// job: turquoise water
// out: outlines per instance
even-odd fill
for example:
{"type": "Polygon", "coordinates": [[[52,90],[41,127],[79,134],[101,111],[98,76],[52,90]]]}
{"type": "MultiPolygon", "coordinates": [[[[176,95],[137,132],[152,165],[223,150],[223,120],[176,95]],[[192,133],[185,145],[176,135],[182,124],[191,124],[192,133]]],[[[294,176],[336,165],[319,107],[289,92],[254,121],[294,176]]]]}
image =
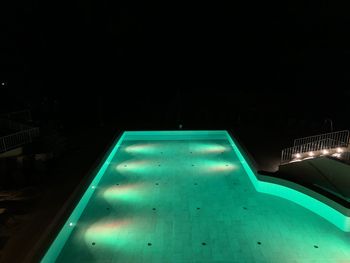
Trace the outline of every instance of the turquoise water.
{"type": "Polygon", "coordinates": [[[248,174],[242,165],[247,165],[232,147],[232,143],[224,133],[217,132],[158,134],[142,132],[123,136],[112,150],[109,156],[80,202],[42,261],[47,262],[203,262],[347,262],[350,258],[350,235],[318,215],[293,202],[275,196],[257,192],[252,180],[252,174],[248,174]]]}

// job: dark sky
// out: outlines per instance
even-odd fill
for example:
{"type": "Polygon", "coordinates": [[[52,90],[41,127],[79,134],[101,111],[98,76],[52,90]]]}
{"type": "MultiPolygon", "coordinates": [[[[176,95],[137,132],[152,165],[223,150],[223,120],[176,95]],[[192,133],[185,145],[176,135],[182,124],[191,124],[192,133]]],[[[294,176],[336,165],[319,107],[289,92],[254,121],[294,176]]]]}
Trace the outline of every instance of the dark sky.
{"type": "MultiPolygon", "coordinates": [[[[236,3],[227,6],[211,2],[207,4],[171,3],[138,3],[133,1],[79,0],[54,2],[41,0],[37,1],[18,0],[1,3],[1,58],[0,77],[6,83],[6,91],[2,88],[2,95],[20,101],[26,101],[47,96],[65,101],[67,105],[78,105],[88,107],[101,96],[104,102],[126,105],[133,101],[135,107],[153,107],[176,104],[179,92],[190,101],[211,101],[216,108],[222,107],[221,102],[247,105],[246,108],[273,105],[277,112],[280,104],[301,107],[313,104],[317,107],[326,104],[338,105],[338,97],[346,101],[350,77],[349,71],[350,47],[350,17],[345,6],[338,6],[334,1],[264,1],[236,3]],[[160,94],[157,90],[158,86],[164,89],[160,94]],[[160,95],[162,102],[155,98],[160,95]]],[[[205,103],[198,103],[202,108],[205,103]]]]}

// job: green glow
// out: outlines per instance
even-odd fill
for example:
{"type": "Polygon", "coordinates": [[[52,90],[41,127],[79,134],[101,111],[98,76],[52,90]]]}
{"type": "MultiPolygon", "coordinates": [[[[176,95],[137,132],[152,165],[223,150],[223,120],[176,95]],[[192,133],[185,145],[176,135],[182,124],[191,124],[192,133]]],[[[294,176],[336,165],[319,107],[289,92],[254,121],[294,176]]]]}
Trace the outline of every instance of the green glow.
{"type": "Polygon", "coordinates": [[[147,186],[144,182],[143,184],[139,183],[133,183],[135,184],[130,184],[115,186],[111,186],[107,188],[103,191],[103,196],[105,199],[111,203],[114,203],[118,201],[127,202],[137,202],[142,201],[149,192],[149,186],[147,186]]]}
{"type": "Polygon", "coordinates": [[[133,154],[146,154],[153,155],[159,153],[159,145],[158,145],[154,143],[138,143],[140,144],[135,144],[125,147],[125,151],[128,153],[133,154]]]}
{"type": "Polygon", "coordinates": [[[70,226],[70,222],[78,222],[81,215],[89,201],[96,188],[91,186],[97,186],[102,177],[107,169],[113,158],[121,144],[125,135],[124,132],[122,135],[114,145],[109,151],[107,157],[89,186],[88,186],[86,191],[71,214],[52,244],[40,262],[46,263],[55,261],[62,249],[74,228],[70,226]]]}
{"type": "Polygon", "coordinates": [[[116,169],[119,173],[126,174],[130,173],[141,174],[143,173],[144,174],[155,168],[154,167],[157,165],[157,162],[149,160],[129,160],[131,161],[126,161],[116,165],[116,169]]]}
{"type": "Polygon", "coordinates": [[[191,150],[192,148],[194,153],[205,154],[218,154],[226,152],[230,150],[231,149],[227,147],[216,143],[211,143],[197,142],[199,143],[194,143],[191,148],[191,150]]]}
{"type": "Polygon", "coordinates": [[[326,257],[332,256],[332,262],[343,262],[350,253],[349,234],[340,231],[309,211],[310,210],[331,222],[344,231],[350,231],[349,218],[327,205],[307,195],[277,183],[260,181],[250,167],[238,145],[226,131],[160,131],[158,132],[125,132],[109,153],[107,158],[45,255],[41,262],[66,262],[87,259],[79,262],[194,262],[215,262],[214,258],[221,262],[260,262],[260,257],[248,258],[252,255],[264,257],[267,262],[309,262],[321,262],[326,257]],[[257,246],[255,242],[264,237],[262,246],[257,246]],[[205,250],[200,244],[204,241],[209,242],[205,250]],[[283,199],[289,200],[309,209],[305,209],[283,199]],[[314,244],[320,245],[320,249],[313,249],[314,244]],[[147,242],[152,242],[152,246],[148,247],[147,242]],[[248,210],[243,210],[242,206],[247,206],[248,210]],[[243,249],[237,255],[237,249],[243,249]],[[157,166],[162,160],[162,167],[157,166]],[[163,157],[159,152],[164,151],[163,157]],[[242,241],[242,245],[235,244],[242,241]]]}
{"type": "Polygon", "coordinates": [[[95,223],[88,227],[85,233],[85,241],[87,246],[91,247],[92,242],[94,242],[100,246],[107,248],[113,249],[117,247],[123,246],[128,240],[128,231],[132,228],[132,224],[131,220],[125,219],[121,220],[117,220],[111,221],[105,220],[95,223]]]}
{"type": "Polygon", "coordinates": [[[237,145],[229,135],[227,134],[229,140],[233,148],[257,191],[263,193],[274,195],[289,200],[298,204],[306,208],[322,217],[332,223],[336,226],[342,230],[346,232],[350,232],[350,218],[344,215],[335,209],[324,203],[314,198],[296,190],[274,183],[259,181],[241,153],[237,145]]]}
{"type": "Polygon", "coordinates": [[[227,138],[226,132],[221,130],[199,131],[193,131],[187,130],[189,131],[180,130],[182,131],[127,131],[124,133],[128,136],[123,141],[135,141],[139,140],[146,141],[144,140],[150,141],[155,140],[153,141],[172,140],[187,140],[185,141],[192,140],[226,140],[227,138]]]}
{"type": "Polygon", "coordinates": [[[198,166],[201,172],[214,174],[217,175],[221,173],[225,173],[234,171],[240,168],[239,167],[239,166],[231,162],[220,161],[203,159],[199,161],[197,166],[198,166]]]}

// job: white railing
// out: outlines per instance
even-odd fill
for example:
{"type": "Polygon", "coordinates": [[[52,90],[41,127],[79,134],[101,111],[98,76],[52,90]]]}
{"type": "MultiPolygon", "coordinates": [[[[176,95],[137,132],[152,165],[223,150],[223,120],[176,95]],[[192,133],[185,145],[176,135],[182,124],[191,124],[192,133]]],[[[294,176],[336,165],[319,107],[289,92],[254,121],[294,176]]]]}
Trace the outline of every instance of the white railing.
{"type": "Polygon", "coordinates": [[[297,139],[294,142],[294,146],[282,150],[281,165],[287,163],[293,160],[316,156],[332,154],[334,156],[341,155],[341,153],[347,149],[349,145],[349,130],[336,132],[324,134],[313,136],[297,139]]]}
{"type": "Polygon", "coordinates": [[[39,128],[31,128],[29,129],[20,131],[6,136],[0,137],[0,152],[4,152],[11,149],[18,147],[24,144],[32,142],[33,138],[38,136],[39,134],[39,128]]]}
{"type": "Polygon", "coordinates": [[[330,139],[336,141],[348,143],[349,141],[349,131],[347,130],[342,130],[344,131],[340,131],[323,134],[312,136],[300,138],[294,140],[294,146],[301,145],[309,144],[310,143],[319,141],[327,139],[330,139]]]}

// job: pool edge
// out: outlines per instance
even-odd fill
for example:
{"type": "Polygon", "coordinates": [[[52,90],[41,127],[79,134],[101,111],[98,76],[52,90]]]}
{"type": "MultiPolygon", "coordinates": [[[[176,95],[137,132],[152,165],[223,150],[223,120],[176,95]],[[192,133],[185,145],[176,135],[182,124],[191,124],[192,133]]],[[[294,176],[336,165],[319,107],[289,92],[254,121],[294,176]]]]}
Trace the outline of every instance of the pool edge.
{"type": "Polygon", "coordinates": [[[241,146],[227,130],[227,137],[253,185],[257,192],[273,195],[293,202],[307,209],[320,216],[334,225],[344,232],[350,232],[350,217],[345,215],[346,214],[350,215],[350,210],[333,201],[328,198],[313,191],[312,190],[288,181],[276,178],[260,175],[258,176],[256,171],[252,170],[251,160],[245,156],[247,153],[243,151],[241,146]],[[241,153],[245,153],[245,155],[241,153]]]}
{"type": "MultiPolygon", "coordinates": [[[[54,232],[55,234],[47,245],[41,250],[47,249],[34,258],[31,258],[33,253],[30,253],[26,258],[25,262],[40,262],[44,263],[51,262],[55,262],[64,246],[65,242],[69,237],[74,228],[74,223],[78,221],[93,193],[95,189],[90,187],[96,186],[103,175],[109,164],[108,160],[112,159],[117,151],[121,143],[126,140],[128,136],[143,136],[147,135],[152,136],[166,136],[162,139],[168,139],[169,137],[181,135],[186,135],[188,140],[188,135],[200,135],[206,137],[209,135],[219,135],[226,139],[226,130],[169,130],[165,131],[123,131],[113,141],[107,152],[106,152],[96,168],[90,172],[90,181],[84,183],[84,185],[78,185],[83,188],[79,196],[81,200],[74,200],[78,203],[70,209],[67,209],[68,204],[70,204],[74,201],[72,197],[78,194],[74,192],[69,200],[64,205],[48,228],[45,232],[45,239],[48,236],[56,224],[61,224],[54,232]],[[73,226],[69,226],[71,222],[73,226]]],[[[36,245],[39,247],[43,247],[42,243],[41,245],[36,245]]],[[[41,239],[37,243],[43,242],[41,239]]],[[[33,250],[36,251],[35,247],[33,250]]]]}
{"type": "Polygon", "coordinates": [[[63,230],[66,224],[69,224],[71,216],[79,204],[85,194],[90,188],[91,185],[113,151],[122,139],[124,135],[124,130],[115,134],[111,140],[111,143],[108,144],[103,152],[99,156],[99,157],[89,170],[86,177],[82,179],[78,186],[74,190],[74,191],[64,203],[61,209],[60,209],[47,228],[36,243],[30,253],[28,253],[23,262],[29,262],[27,263],[38,262],[55,262],[59,253],[57,255],[54,259],[50,258],[50,260],[44,260],[46,256],[63,230]]]}
{"type": "MultiPolygon", "coordinates": [[[[226,130],[215,130],[211,131],[201,131],[205,134],[209,134],[211,132],[223,133],[235,152],[251,181],[255,189],[259,192],[276,196],[286,199],[302,206],[327,220],[345,232],[350,232],[350,218],[346,216],[337,210],[313,197],[300,191],[296,190],[289,186],[283,186],[280,182],[274,181],[270,182],[261,180],[261,176],[257,176],[257,173],[253,170],[254,166],[251,165],[251,160],[245,156],[249,155],[246,150],[242,150],[242,148],[238,141],[226,130]]],[[[68,225],[73,214],[84,198],[89,189],[91,194],[90,197],[84,200],[85,205],[79,213],[81,213],[71,221],[76,221],[84,210],[93,192],[90,188],[93,184],[97,184],[99,180],[103,176],[104,172],[100,172],[104,166],[110,164],[106,161],[113,158],[117,150],[127,134],[136,133],[135,131],[125,131],[120,133],[109,148],[100,162],[98,167],[96,167],[91,175],[91,182],[86,182],[85,189],[86,189],[80,197],[81,198],[77,204],[72,208],[70,216],[60,220],[64,222],[55,234],[51,241],[46,247],[46,251],[42,251],[41,255],[35,259],[33,258],[26,262],[37,262],[36,259],[40,262],[53,262],[56,260],[64,245],[64,241],[60,240],[61,244],[59,246],[57,251],[49,252],[55,249],[54,244],[57,239],[61,238],[60,234],[66,226],[71,230],[64,239],[64,240],[68,239],[73,227],[69,227],[68,225]],[[94,181],[99,173],[101,173],[97,181],[94,181]],[[48,254],[49,259],[45,259],[48,254]]],[[[165,131],[165,133],[170,133],[197,132],[199,131],[190,131],[182,130],[180,131],[165,131]]],[[[52,224],[59,222],[55,220],[50,226],[47,231],[52,230],[52,224]]],[[[154,133],[160,133],[164,134],[164,131],[148,131],[154,133]]],[[[63,213],[68,213],[68,210],[63,213]]]]}

